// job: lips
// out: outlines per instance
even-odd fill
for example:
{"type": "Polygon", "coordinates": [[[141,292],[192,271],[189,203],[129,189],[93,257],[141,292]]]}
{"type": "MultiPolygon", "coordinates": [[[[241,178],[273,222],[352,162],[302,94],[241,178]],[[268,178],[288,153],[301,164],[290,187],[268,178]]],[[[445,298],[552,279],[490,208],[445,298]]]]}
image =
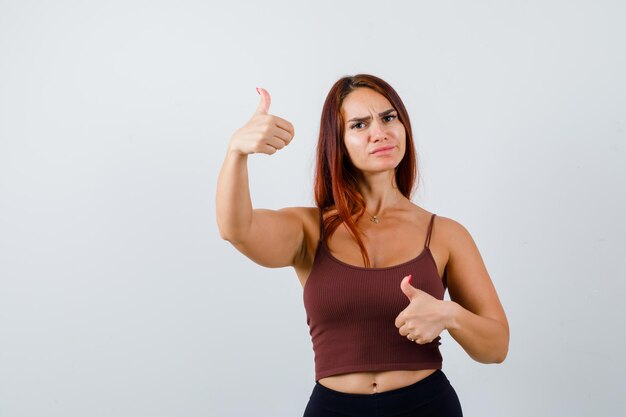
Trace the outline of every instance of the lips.
{"type": "Polygon", "coordinates": [[[382,147],[381,147],[374,149],[374,151],[370,153],[374,154],[378,152],[387,150],[392,149],[395,147],[393,146],[384,146],[382,147]]]}

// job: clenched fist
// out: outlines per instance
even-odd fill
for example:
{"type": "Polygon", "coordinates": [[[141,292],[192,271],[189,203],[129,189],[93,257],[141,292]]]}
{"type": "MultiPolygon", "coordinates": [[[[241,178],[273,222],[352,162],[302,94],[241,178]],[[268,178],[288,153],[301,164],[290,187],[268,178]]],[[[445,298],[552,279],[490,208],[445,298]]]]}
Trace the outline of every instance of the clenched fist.
{"type": "Polygon", "coordinates": [[[244,154],[263,153],[271,155],[288,145],[294,137],[294,127],[290,122],[277,116],[272,115],[268,113],[271,101],[269,93],[261,88],[257,89],[261,97],[259,105],[249,121],[232,135],[229,144],[229,151],[234,151],[244,154]]]}

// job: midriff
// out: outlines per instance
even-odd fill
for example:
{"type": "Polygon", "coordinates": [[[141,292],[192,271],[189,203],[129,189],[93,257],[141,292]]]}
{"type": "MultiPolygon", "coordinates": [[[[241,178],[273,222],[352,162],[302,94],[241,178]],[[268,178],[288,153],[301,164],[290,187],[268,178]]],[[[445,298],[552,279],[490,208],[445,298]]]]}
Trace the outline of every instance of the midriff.
{"type": "Polygon", "coordinates": [[[333,390],[345,393],[362,394],[370,394],[379,393],[396,389],[411,385],[430,375],[436,371],[436,369],[428,369],[424,370],[399,370],[349,373],[322,378],[318,381],[323,386],[333,390]]]}

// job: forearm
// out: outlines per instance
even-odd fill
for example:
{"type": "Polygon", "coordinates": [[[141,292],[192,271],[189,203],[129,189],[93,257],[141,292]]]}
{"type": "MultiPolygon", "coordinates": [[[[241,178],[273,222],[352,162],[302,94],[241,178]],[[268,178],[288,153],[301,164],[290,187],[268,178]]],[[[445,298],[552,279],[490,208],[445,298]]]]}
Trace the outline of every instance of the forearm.
{"type": "Polygon", "coordinates": [[[509,335],[505,326],[497,320],[480,316],[464,308],[458,303],[451,301],[443,301],[447,304],[446,324],[446,328],[450,334],[474,360],[483,363],[501,363],[508,354],[509,335]]]}
{"type": "Polygon", "coordinates": [[[248,155],[233,151],[229,148],[218,178],[216,201],[216,214],[219,232],[222,238],[234,242],[238,240],[247,233],[251,224],[253,211],[250,197],[247,164],[247,159],[248,155]]]}

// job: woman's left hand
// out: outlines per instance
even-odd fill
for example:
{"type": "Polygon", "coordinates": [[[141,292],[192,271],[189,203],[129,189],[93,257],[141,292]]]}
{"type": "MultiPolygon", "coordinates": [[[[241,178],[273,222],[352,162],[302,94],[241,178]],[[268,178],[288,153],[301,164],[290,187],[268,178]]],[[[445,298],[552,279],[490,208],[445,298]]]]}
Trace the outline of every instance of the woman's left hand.
{"type": "Polygon", "coordinates": [[[410,276],[406,276],[401,282],[401,289],[405,295],[409,298],[410,304],[396,317],[395,324],[401,335],[419,344],[425,344],[434,340],[446,327],[446,302],[438,299],[423,291],[414,287],[410,283],[410,276]]]}

